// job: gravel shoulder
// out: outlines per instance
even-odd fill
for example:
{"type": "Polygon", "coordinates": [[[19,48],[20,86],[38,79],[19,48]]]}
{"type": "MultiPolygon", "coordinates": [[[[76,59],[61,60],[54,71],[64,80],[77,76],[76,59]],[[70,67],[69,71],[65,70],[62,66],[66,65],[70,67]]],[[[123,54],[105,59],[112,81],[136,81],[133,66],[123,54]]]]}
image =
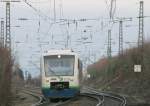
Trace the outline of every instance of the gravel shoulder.
{"type": "Polygon", "coordinates": [[[38,99],[32,96],[21,91],[18,91],[18,92],[14,98],[13,101],[13,106],[30,106],[38,101],[38,99]]]}
{"type": "Polygon", "coordinates": [[[80,97],[77,97],[69,102],[69,103],[62,105],[60,106],[97,106],[95,105],[99,102],[93,98],[82,96],[78,96],[80,97]]]}

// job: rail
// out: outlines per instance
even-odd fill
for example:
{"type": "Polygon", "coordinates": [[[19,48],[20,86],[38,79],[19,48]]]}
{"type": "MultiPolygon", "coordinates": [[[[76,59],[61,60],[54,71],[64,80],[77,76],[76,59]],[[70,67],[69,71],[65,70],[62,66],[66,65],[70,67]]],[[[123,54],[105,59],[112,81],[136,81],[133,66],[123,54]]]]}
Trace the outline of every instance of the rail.
{"type": "MultiPolygon", "coordinates": [[[[121,106],[126,106],[127,102],[125,97],[118,94],[117,94],[110,92],[99,91],[95,89],[89,87],[85,87],[84,89],[90,91],[88,92],[92,92],[96,94],[103,95],[105,97],[106,97],[110,98],[115,99],[121,102],[121,106]]],[[[103,101],[103,103],[104,103],[104,102],[103,101]]]]}
{"type": "Polygon", "coordinates": [[[39,99],[39,101],[31,106],[44,106],[46,104],[50,106],[65,106],[67,104],[71,104],[75,98],[79,98],[77,97],[82,96],[95,99],[97,101],[95,106],[104,106],[107,101],[106,102],[105,98],[110,98],[121,103],[122,104],[118,106],[126,106],[126,99],[125,97],[114,93],[108,92],[99,91],[95,89],[88,87],[84,87],[82,93],[81,91],[80,95],[66,101],[62,101],[57,103],[52,103],[48,100],[47,100],[42,96],[43,95],[39,93],[38,95],[37,91],[36,93],[34,89],[30,90],[25,90],[25,92],[39,99]]]}
{"type": "Polygon", "coordinates": [[[22,93],[23,92],[32,96],[38,99],[38,101],[37,102],[32,104],[31,106],[41,106],[47,103],[47,101],[40,92],[36,92],[35,90],[37,89],[31,89],[33,90],[29,89],[22,89],[22,93]]]}

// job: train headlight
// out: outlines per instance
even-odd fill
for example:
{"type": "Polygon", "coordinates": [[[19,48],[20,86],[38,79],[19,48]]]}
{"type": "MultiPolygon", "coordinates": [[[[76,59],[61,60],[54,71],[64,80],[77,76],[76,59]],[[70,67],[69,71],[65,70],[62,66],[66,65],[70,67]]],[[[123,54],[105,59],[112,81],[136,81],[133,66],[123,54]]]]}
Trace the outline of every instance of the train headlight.
{"type": "Polygon", "coordinates": [[[46,80],[46,83],[49,83],[49,80],[46,80]]]}
{"type": "Polygon", "coordinates": [[[59,60],[61,57],[61,55],[58,55],[59,60]]]}

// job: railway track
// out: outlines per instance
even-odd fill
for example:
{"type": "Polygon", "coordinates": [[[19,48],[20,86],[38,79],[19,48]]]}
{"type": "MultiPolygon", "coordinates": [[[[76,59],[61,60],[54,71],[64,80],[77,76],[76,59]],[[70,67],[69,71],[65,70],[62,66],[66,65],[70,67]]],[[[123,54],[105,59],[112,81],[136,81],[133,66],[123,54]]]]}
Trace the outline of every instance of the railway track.
{"type": "Polygon", "coordinates": [[[40,91],[37,91],[37,89],[22,89],[22,92],[32,96],[36,98],[37,100],[38,101],[34,103],[30,106],[38,106],[43,105],[47,103],[46,99],[44,98],[40,91]]]}
{"type": "Polygon", "coordinates": [[[100,95],[104,97],[104,100],[102,104],[98,106],[104,106],[102,105],[109,106],[126,106],[127,102],[126,104],[126,98],[123,96],[109,92],[105,92],[99,91],[95,89],[87,87],[85,87],[84,90],[90,92],[92,92],[98,95],[100,95]]]}
{"type": "Polygon", "coordinates": [[[55,103],[48,101],[50,100],[45,99],[41,92],[40,93],[40,89],[39,88],[35,88],[29,89],[30,88],[26,89],[22,89],[22,93],[23,92],[36,98],[37,99],[39,100],[31,105],[32,106],[58,106],[63,104],[69,101],[71,100],[69,100],[65,102],[59,102],[55,103]]]}
{"type": "Polygon", "coordinates": [[[76,97],[69,100],[58,105],[55,106],[86,106],[84,105],[89,106],[100,106],[103,102],[103,96],[91,93],[82,93],[76,97]]]}
{"type": "Polygon", "coordinates": [[[37,103],[32,104],[32,106],[86,106],[84,105],[89,106],[126,106],[126,101],[125,97],[115,94],[111,93],[103,92],[101,92],[95,89],[87,87],[84,87],[82,92],[77,96],[71,99],[64,101],[60,101],[55,103],[51,102],[48,100],[44,99],[44,98],[41,93],[34,90],[35,89],[29,90],[27,90],[23,91],[35,97],[39,100],[37,103]]]}
{"type": "MultiPolygon", "coordinates": [[[[57,103],[50,103],[50,101],[48,105],[48,102],[46,106],[86,106],[84,105],[89,106],[102,106],[102,105],[104,102],[104,97],[105,96],[101,95],[95,93],[89,92],[84,93],[86,92],[83,93],[79,93],[81,94],[73,98],[66,101],[61,101],[57,103]]],[[[42,105],[41,105],[39,106],[44,106],[42,105]]]]}
{"type": "Polygon", "coordinates": [[[104,96],[103,95],[99,95],[95,93],[89,93],[91,92],[87,93],[81,93],[81,95],[83,95],[95,98],[98,102],[97,103],[95,106],[101,106],[104,102],[104,96]]]}
{"type": "Polygon", "coordinates": [[[73,98],[69,99],[65,101],[60,100],[59,102],[55,103],[48,101],[48,100],[42,103],[38,103],[35,105],[33,106],[86,106],[84,105],[89,106],[101,106],[102,103],[103,105],[104,100],[104,96],[99,95],[94,93],[81,93],[81,94],[73,98]]]}

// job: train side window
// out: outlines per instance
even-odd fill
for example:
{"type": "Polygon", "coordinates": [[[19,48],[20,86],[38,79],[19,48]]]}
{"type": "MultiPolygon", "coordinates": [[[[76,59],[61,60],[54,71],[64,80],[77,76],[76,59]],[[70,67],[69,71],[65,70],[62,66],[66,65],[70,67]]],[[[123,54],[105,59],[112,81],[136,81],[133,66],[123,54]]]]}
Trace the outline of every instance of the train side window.
{"type": "Polygon", "coordinates": [[[78,69],[80,69],[80,62],[78,58],[78,69]]]}
{"type": "Polygon", "coordinates": [[[82,64],[80,60],[78,58],[78,69],[81,70],[82,70],[82,64]]]}

